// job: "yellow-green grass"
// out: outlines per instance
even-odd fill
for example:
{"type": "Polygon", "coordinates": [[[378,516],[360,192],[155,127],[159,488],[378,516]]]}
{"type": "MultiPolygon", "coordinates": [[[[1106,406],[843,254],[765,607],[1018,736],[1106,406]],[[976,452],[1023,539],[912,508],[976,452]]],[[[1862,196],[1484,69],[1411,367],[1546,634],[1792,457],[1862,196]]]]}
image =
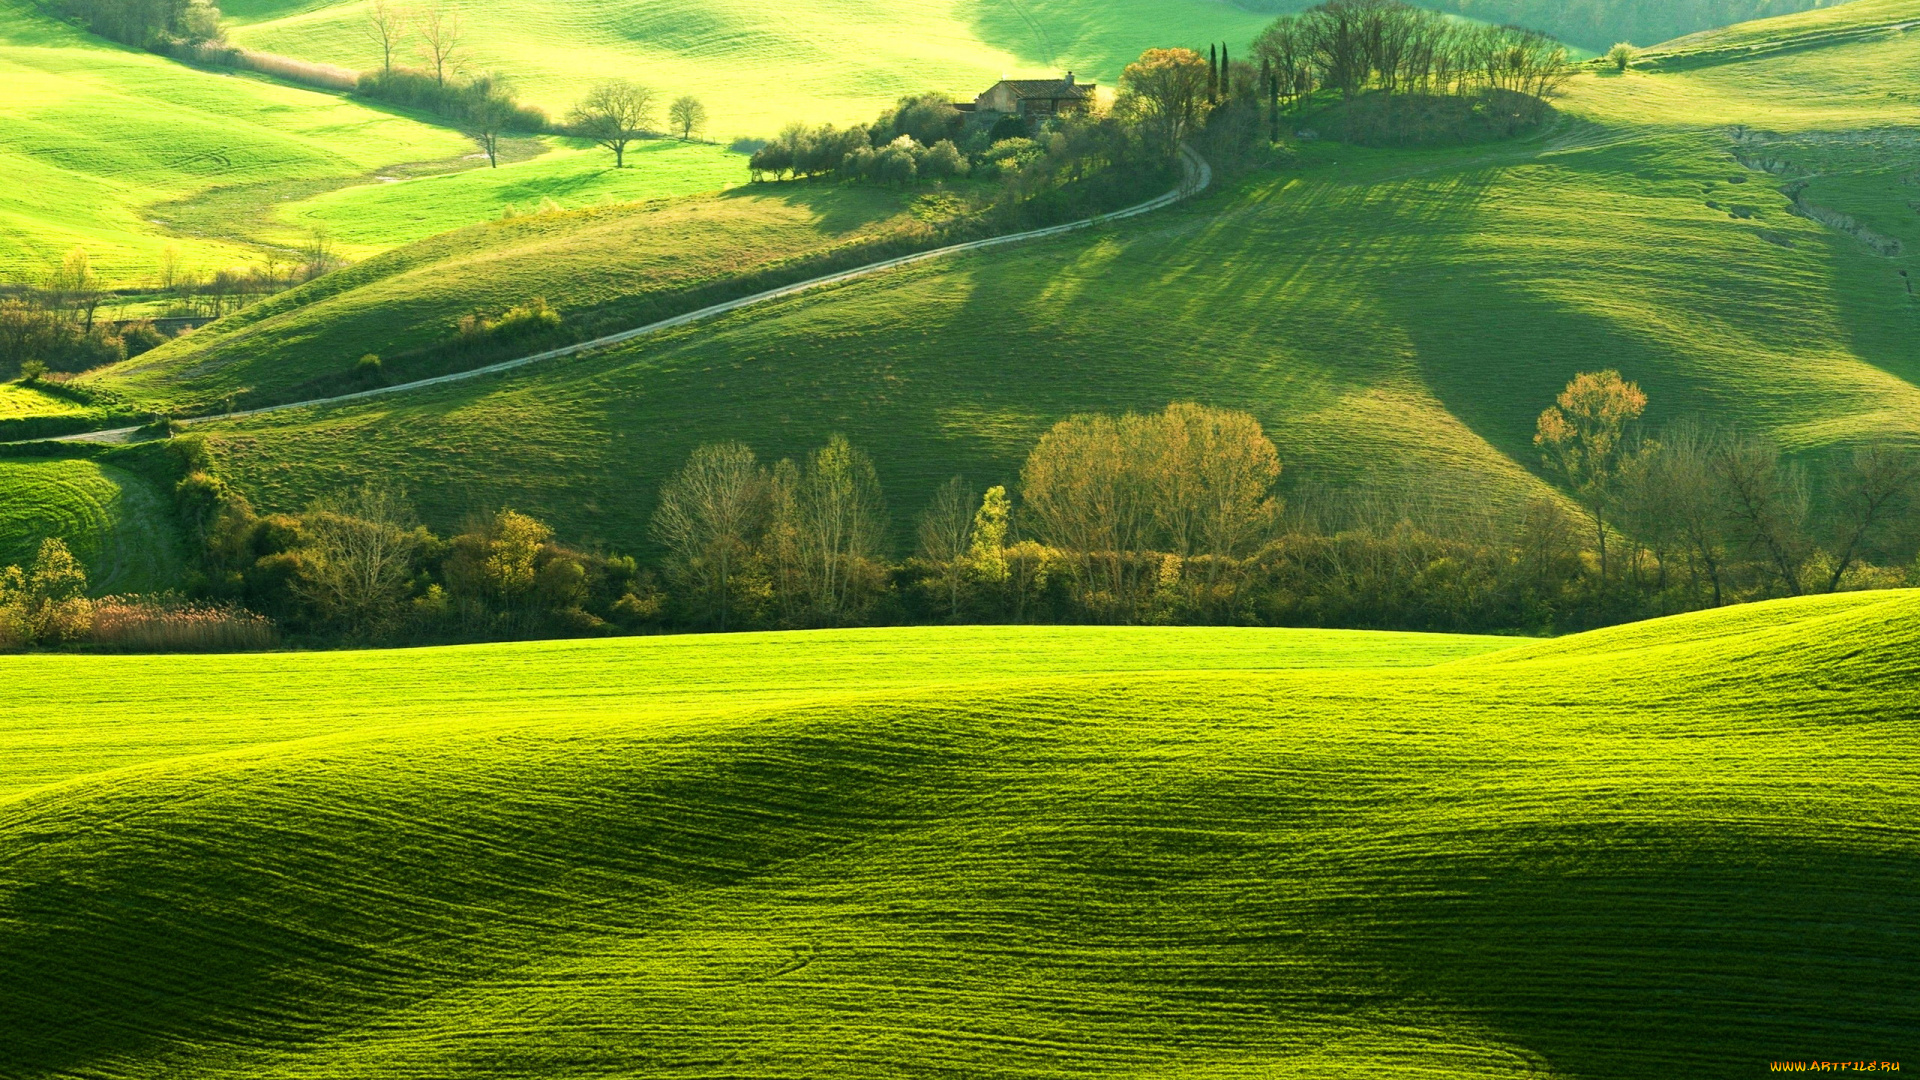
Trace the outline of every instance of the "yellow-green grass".
{"type": "Polygon", "coordinates": [[[1660,66],[1670,66],[1737,61],[1759,55],[1813,49],[1850,41],[1894,38],[1913,28],[1910,24],[1920,20],[1920,5],[1913,0],[1848,0],[1802,12],[1712,29],[1678,38],[1647,51],[1644,60],[1660,66]]]}
{"type": "Polygon", "coordinates": [[[0,176],[0,276],[37,278],[75,247],[87,250],[97,271],[114,282],[152,280],[166,246],[177,247],[184,270],[203,270],[257,262],[258,252],[229,235],[180,235],[167,226],[184,211],[159,205],[202,197],[219,189],[246,189],[245,211],[265,216],[275,198],[306,185],[337,185],[393,164],[457,157],[472,152],[472,143],[454,132],[334,95],[286,86],[248,75],[202,71],[101,40],[53,19],[21,0],[0,2],[0,176]]]}
{"type": "Polygon", "coordinates": [[[17,382],[0,383],[0,420],[81,414],[87,410],[72,401],[17,382]]]}
{"type": "Polygon", "coordinates": [[[344,257],[359,259],[426,237],[514,213],[532,213],[555,206],[571,209],[717,191],[747,182],[746,158],[715,145],[658,138],[628,147],[625,168],[616,170],[612,153],[577,140],[551,140],[565,146],[531,159],[501,166],[344,188],[283,207],[278,218],[297,232],[323,228],[344,257]]]}
{"type": "MultiPolygon", "coordinates": [[[[184,669],[71,656],[0,659],[28,699],[0,704],[13,795],[0,798],[0,1049],[16,1077],[771,1076],[1588,1077],[1748,1076],[1775,1060],[1910,1060],[1920,979],[1920,829],[1914,688],[1920,676],[1920,594],[1886,593],[1731,611],[1411,670],[1344,670],[1287,661],[1288,631],[1100,632],[1092,654],[1148,660],[1048,671],[1016,650],[1060,648],[1057,637],[946,651],[975,630],[706,640],[716,671],[626,660],[685,642],[606,644],[596,663],[502,663],[515,649],[194,661],[184,669]],[[166,684],[205,702],[204,742],[178,720],[191,712],[150,692],[166,684]],[[879,655],[882,675],[815,666],[865,647],[879,655]],[[148,693],[115,694],[122,672],[148,693]]],[[[1338,661],[1407,659],[1409,641],[1354,636],[1338,661]]]]}
{"type": "Polygon", "coordinates": [[[1515,647],[1519,638],[1326,630],[1104,627],[981,626],[899,628],[626,638],[347,652],[177,656],[27,655],[0,659],[11,690],[0,720],[0,802],[30,789],[136,764],[376,728],[555,719],[594,715],[671,717],[799,704],[824,698],[908,690],[969,694],[984,683],[1161,672],[1425,666],[1515,647]],[[102,717],[143,715],[138,725],[101,724],[102,717]]]}
{"type": "MultiPolygon", "coordinates": [[[[687,92],[704,99],[711,115],[709,130],[718,137],[772,132],[787,121],[840,122],[869,119],[876,110],[902,95],[938,89],[968,100],[1006,74],[1060,74],[1064,69],[1112,85],[1125,65],[1149,47],[1223,40],[1242,47],[1272,18],[1214,0],[1011,0],[982,4],[943,0],[670,0],[640,4],[624,0],[596,0],[567,4],[458,0],[445,6],[460,15],[471,69],[506,71],[524,96],[560,114],[597,79],[629,77],[656,88],[666,100],[687,92]]],[[[362,32],[366,2],[313,3],[308,0],[237,0],[222,9],[239,24],[230,35],[247,46],[360,69],[376,67],[381,58],[362,32]]]]}
{"type": "Polygon", "coordinates": [[[166,496],[149,482],[121,468],[85,460],[0,461],[0,566],[31,564],[40,541],[50,537],[61,539],[89,568],[91,589],[96,594],[177,588],[184,569],[182,546],[166,496]]]}
{"type": "MultiPolygon", "coordinates": [[[[703,290],[749,275],[794,272],[844,247],[874,242],[917,229],[909,195],[883,189],[791,186],[745,188],[702,197],[532,215],[471,226],[387,253],[261,303],[128,362],[90,374],[84,382],[151,408],[205,409],[233,399],[245,404],[267,404],[358,387],[337,385],[356,359],[370,352],[391,358],[450,339],[461,316],[478,310],[494,315],[537,296],[558,307],[575,332],[611,332],[700,305],[703,290]]],[[[394,380],[438,372],[397,361],[386,370],[394,380]]],[[[471,367],[473,362],[461,356],[437,355],[422,363],[471,367]]]]}

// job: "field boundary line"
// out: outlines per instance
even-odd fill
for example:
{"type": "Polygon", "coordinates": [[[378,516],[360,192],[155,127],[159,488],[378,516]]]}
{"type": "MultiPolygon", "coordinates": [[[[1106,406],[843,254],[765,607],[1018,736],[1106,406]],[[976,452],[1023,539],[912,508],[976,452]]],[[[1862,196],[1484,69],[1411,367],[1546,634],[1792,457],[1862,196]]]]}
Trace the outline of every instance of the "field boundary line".
{"type": "MultiPolygon", "coordinates": [[[[1173,190],[1132,207],[1068,223],[952,245],[885,260],[753,294],[594,339],[511,360],[429,378],[323,398],[305,400],[176,421],[183,425],[247,418],[289,410],[360,401],[501,373],[536,363],[610,347],[783,298],[941,258],[1065,234],[1150,213],[1198,194],[1211,186],[1213,175],[1210,165],[1191,148],[1182,147],[1182,182],[1173,190]]],[[[140,430],[139,425],[3,444],[12,445],[52,442],[83,443],[124,443],[140,430]]]]}

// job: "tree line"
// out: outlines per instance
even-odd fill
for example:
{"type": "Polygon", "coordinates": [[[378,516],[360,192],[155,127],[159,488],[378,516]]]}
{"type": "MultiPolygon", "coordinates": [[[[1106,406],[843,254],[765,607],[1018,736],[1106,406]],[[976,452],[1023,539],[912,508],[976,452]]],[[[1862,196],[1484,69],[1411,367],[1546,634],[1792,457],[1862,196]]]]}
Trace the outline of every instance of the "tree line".
{"type": "Polygon", "coordinates": [[[134,47],[160,51],[182,44],[193,44],[220,39],[222,17],[218,6],[208,0],[57,0],[57,10],[68,17],[83,21],[93,33],[134,47]]]}
{"type": "Polygon", "coordinates": [[[1564,46],[1543,33],[1511,25],[1466,24],[1397,0],[1330,0],[1303,13],[1282,16],[1261,33],[1252,47],[1260,68],[1260,83],[1277,111],[1281,103],[1300,101],[1323,89],[1336,92],[1349,104],[1363,94],[1376,93],[1390,109],[1396,97],[1455,97],[1503,114],[1510,128],[1539,120],[1573,72],[1564,46]]]}
{"type": "MultiPolygon", "coordinates": [[[[803,457],[766,463],[742,443],[700,445],[660,489],[649,532],[660,554],[649,562],[570,546],[537,517],[507,507],[472,517],[451,537],[424,528],[401,492],[376,485],[334,493],[293,514],[261,514],[217,476],[206,442],[192,435],[168,444],[184,472],[175,495],[202,557],[186,601],[123,599],[110,604],[118,642],[273,641],[283,632],[306,644],[372,644],[644,632],[959,622],[1226,624],[1545,634],[1772,597],[1920,584],[1920,456],[1904,448],[1866,447],[1814,472],[1756,437],[1682,421],[1653,436],[1639,430],[1646,395],[1613,371],[1580,374],[1538,420],[1542,470],[1564,488],[1510,513],[1295,487],[1293,499],[1281,498],[1282,456],[1255,418],[1243,412],[1178,402],[1158,413],[1068,416],[1038,438],[1013,484],[978,488],[954,477],[933,491],[908,538],[891,535],[885,495],[871,458],[840,435],[803,457]]],[[[90,640],[77,624],[76,563],[56,552],[34,567],[0,574],[0,605],[13,604],[12,644],[90,640]]]]}

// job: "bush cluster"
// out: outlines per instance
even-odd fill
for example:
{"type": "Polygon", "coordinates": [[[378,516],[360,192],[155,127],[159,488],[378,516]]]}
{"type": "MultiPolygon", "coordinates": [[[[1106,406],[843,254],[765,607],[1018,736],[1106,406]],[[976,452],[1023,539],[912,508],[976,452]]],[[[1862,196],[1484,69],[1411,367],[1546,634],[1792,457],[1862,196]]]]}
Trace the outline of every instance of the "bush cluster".
{"type": "MultiPolygon", "coordinates": [[[[476,346],[487,343],[524,341],[557,331],[563,324],[563,316],[544,298],[535,298],[525,303],[513,306],[497,317],[479,311],[461,317],[455,327],[455,341],[463,345],[476,346]]],[[[377,357],[370,366],[364,357],[357,368],[373,367],[376,375],[379,364],[377,357]]]]}
{"type": "Polygon", "coordinates": [[[370,643],[583,635],[635,628],[657,613],[658,603],[633,560],[576,550],[558,542],[550,526],[509,508],[471,522],[457,535],[442,538],[419,523],[402,493],[373,485],[319,499],[299,514],[257,515],[246,498],[218,478],[205,438],[186,435],[170,446],[185,474],[175,488],[179,510],[194,532],[203,562],[190,591],[210,602],[243,604],[306,642],[370,643]]]}
{"type": "Polygon", "coordinates": [[[501,119],[504,130],[535,134],[550,130],[549,118],[542,109],[518,102],[499,80],[491,77],[436,79],[432,73],[410,68],[397,67],[361,73],[353,91],[356,96],[433,114],[460,123],[466,121],[479,105],[502,99],[506,102],[506,115],[501,119]]]}

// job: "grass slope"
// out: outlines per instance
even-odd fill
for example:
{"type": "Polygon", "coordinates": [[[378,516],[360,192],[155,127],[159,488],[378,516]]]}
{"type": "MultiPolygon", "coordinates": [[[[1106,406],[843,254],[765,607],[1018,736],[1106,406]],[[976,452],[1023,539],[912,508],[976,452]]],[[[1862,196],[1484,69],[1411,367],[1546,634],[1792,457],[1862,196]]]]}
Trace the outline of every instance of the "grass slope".
{"type": "Polygon", "coordinates": [[[395,381],[475,365],[471,357],[435,354],[410,367],[403,354],[449,340],[460,317],[475,310],[496,314],[536,296],[548,299],[578,332],[611,332],[700,305],[707,290],[756,274],[791,274],[842,248],[884,240],[915,228],[908,197],[886,189],[748,188],[704,197],[526,216],[463,228],[397,250],[273,298],[128,362],[88,375],[87,382],[147,408],[204,409],[230,399],[252,404],[273,403],[361,388],[343,382],[353,361],[370,351],[397,360],[386,372],[395,381]]]}
{"type": "Polygon", "coordinates": [[[164,589],[178,586],[185,564],[167,496],[146,481],[123,469],[86,460],[0,461],[0,565],[29,565],[41,540],[52,536],[63,540],[88,567],[92,591],[97,594],[164,589]]]}
{"type": "Polygon", "coordinates": [[[1920,313],[1900,274],[1920,248],[1920,221],[1901,208],[1920,160],[1908,131],[1914,80],[1915,41],[1870,41],[1676,73],[1581,77],[1551,130],[1513,144],[1380,152],[1318,142],[1281,176],[1250,177],[1189,205],[1106,229],[921,267],[768,306],[600,356],[384,401],[217,425],[229,470],[266,506],[294,508],[330,488],[375,475],[405,479],[433,521],[450,525],[472,510],[509,502],[555,519],[568,534],[642,548],[653,488],[700,442],[738,437],[770,456],[799,453],[841,430],[876,456],[903,533],[924,496],[955,472],[982,484],[1010,481],[1035,437],[1065,413],[1152,407],[1187,398],[1254,411],[1273,433],[1296,480],[1427,493],[1453,507],[1514,506],[1547,490],[1531,473],[1534,417],[1575,371],[1617,366],[1652,394],[1652,423],[1690,414],[1765,434],[1814,457],[1867,441],[1920,439],[1920,368],[1910,347],[1920,313]],[[1770,153],[1791,154],[1814,179],[1804,193],[1905,240],[1897,258],[1794,211],[1788,177],[1769,172],[1770,153]]]}
{"type": "MultiPolygon", "coordinates": [[[[507,71],[523,95],[559,114],[600,78],[634,77],[671,97],[690,92],[706,101],[714,135],[765,134],[792,120],[844,122],[864,118],[904,94],[938,89],[970,99],[1007,72],[1075,72],[1111,85],[1125,65],[1152,45],[1226,40],[1244,46],[1270,18],[1212,0],[1070,0],[1043,4],[1023,0],[968,5],[950,0],[671,0],[642,4],[621,0],[591,0],[563,5],[522,0],[502,3],[456,0],[473,69],[507,71]]],[[[248,46],[365,70],[380,61],[361,29],[367,5],[359,2],[314,3],[309,0],[234,0],[222,9],[239,24],[231,36],[248,46]]]]}
{"type": "Polygon", "coordinates": [[[22,0],[0,0],[0,149],[0,276],[35,278],[77,246],[88,250],[97,271],[114,281],[145,281],[155,277],[163,248],[176,245],[186,270],[255,262],[255,251],[231,237],[175,234],[159,219],[181,217],[180,209],[156,210],[161,203],[192,201],[220,189],[247,189],[246,210],[260,214],[286,191],[336,185],[395,164],[457,157],[472,152],[472,143],[455,133],[332,95],[284,86],[258,77],[202,71],[112,44],[52,19],[22,0]]]}
{"type": "Polygon", "coordinates": [[[536,158],[502,166],[345,188],[281,208],[280,220],[300,231],[323,228],[345,257],[358,259],[458,228],[501,217],[505,212],[532,213],[552,204],[571,209],[717,191],[746,182],[746,158],[713,145],[658,138],[628,148],[628,168],[616,170],[609,152],[575,140],[553,140],[565,145],[536,158]]]}
{"type": "MultiPolygon", "coordinates": [[[[964,659],[969,630],[870,635],[890,671],[851,685],[808,664],[842,638],[718,639],[704,645],[760,687],[789,680],[802,694],[689,709],[685,670],[627,669],[611,645],[586,688],[569,665],[473,667],[474,650],[427,651],[342,661],[325,728],[283,679],[295,657],[197,661],[195,688],[215,706],[201,754],[163,709],[54,701],[89,664],[110,680],[115,661],[49,657],[0,660],[41,722],[7,719],[0,740],[27,751],[66,728],[102,770],[0,797],[0,1051],[17,1077],[1086,1076],[1730,1077],[1756,1074],[1773,1058],[1910,1058],[1920,981],[1912,881],[1920,869],[1912,689],[1920,672],[1920,595],[1908,592],[1782,603],[1677,620],[1413,670],[1234,670],[1233,637],[1271,647],[1262,667],[1285,668],[1290,632],[1209,631],[1212,640],[1131,630],[1125,644],[1171,671],[1050,674],[964,659]],[[490,682],[511,700],[477,703],[490,682]]],[[[1343,658],[1405,659],[1409,643],[1351,635],[1343,658]]],[[[35,784],[49,773],[20,752],[0,755],[12,778],[35,784]]]]}

